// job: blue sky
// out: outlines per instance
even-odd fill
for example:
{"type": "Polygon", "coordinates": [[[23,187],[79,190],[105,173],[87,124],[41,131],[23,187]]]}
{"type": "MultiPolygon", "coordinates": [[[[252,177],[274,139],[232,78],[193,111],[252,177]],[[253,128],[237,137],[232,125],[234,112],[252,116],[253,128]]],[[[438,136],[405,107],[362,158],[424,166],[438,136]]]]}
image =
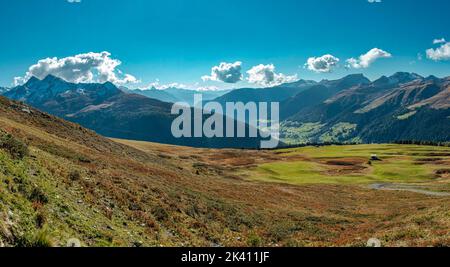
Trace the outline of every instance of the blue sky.
{"type": "Polygon", "coordinates": [[[27,70],[41,59],[56,57],[59,59],[86,53],[108,51],[108,58],[122,62],[112,70],[123,82],[125,73],[131,75],[140,82],[126,85],[132,87],[144,87],[157,81],[161,84],[178,83],[193,87],[206,87],[231,88],[268,85],[291,78],[320,80],[337,78],[350,73],[363,73],[372,79],[399,71],[413,71],[423,75],[450,76],[450,62],[444,49],[450,39],[450,0],[384,0],[380,3],[371,3],[367,0],[154,0],[83,0],[79,3],[70,3],[66,0],[0,0],[0,85],[11,86],[15,77],[26,77],[27,70]],[[217,68],[217,73],[229,71],[236,66],[230,63],[242,62],[238,65],[243,77],[225,82],[222,77],[211,75],[211,68],[222,62],[231,64],[217,68]],[[365,64],[359,57],[374,48],[380,49],[373,60],[365,64]],[[312,56],[318,65],[311,69],[304,66],[312,56]],[[249,75],[245,72],[260,64],[264,65],[252,70],[253,84],[246,80],[249,75]],[[440,49],[433,59],[427,56],[426,49],[440,49]],[[327,65],[321,65],[324,55],[330,55],[327,65]],[[353,58],[357,61],[352,68],[346,60],[353,58]],[[433,45],[433,39],[446,39],[433,45]],[[267,72],[271,80],[264,84],[267,72]],[[211,76],[202,81],[201,76],[211,76]]]}

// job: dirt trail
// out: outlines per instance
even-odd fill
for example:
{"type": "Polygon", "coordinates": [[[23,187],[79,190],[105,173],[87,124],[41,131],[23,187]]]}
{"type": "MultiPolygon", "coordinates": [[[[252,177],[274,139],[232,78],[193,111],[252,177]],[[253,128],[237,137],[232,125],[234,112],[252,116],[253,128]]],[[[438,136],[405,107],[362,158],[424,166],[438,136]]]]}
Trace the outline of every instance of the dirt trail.
{"type": "Polygon", "coordinates": [[[422,189],[419,188],[421,187],[408,185],[394,184],[373,184],[369,186],[370,189],[379,190],[401,191],[407,191],[422,194],[429,196],[446,197],[450,197],[450,193],[446,192],[438,192],[422,189]]]}

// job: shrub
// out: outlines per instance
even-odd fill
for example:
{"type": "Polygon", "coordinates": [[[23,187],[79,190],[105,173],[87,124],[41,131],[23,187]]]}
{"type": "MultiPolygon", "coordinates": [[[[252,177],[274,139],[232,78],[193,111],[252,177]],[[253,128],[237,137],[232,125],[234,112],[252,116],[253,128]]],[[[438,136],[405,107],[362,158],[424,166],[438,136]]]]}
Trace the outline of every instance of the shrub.
{"type": "Polygon", "coordinates": [[[262,245],[262,241],[260,237],[255,233],[251,233],[248,238],[247,243],[250,247],[260,247],[262,245]]]}
{"type": "Polygon", "coordinates": [[[21,247],[40,248],[44,248],[53,247],[53,242],[52,242],[49,234],[47,229],[44,228],[37,231],[36,233],[32,234],[30,233],[18,238],[17,239],[14,245],[17,247],[21,247]]]}
{"type": "Polygon", "coordinates": [[[36,225],[38,228],[42,228],[46,222],[47,220],[45,212],[46,211],[40,210],[37,214],[35,219],[36,225]]]}
{"type": "Polygon", "coordinates": [[[161,222],[162,221],[166,221],[169,217],[169,215],[165,209],[159,206],[157,206],[152,209],[152,213],[157,220],[161,222]]]}
{"type": "Polygon", "coordinates": [[[284,222],[280,222],[271,226],[270,233],[271,238],[272,236],[273,241],[278,242],[283,240],[290,236],[293,233],[294,229],[293,225],[289,224],[291,223],[284,222]]]}
{"type": "Polygon", "coordinates": [[[34,187],[29,196],[28,199],[31,201],[39,202],[45,204],[49,202],[47,195],[42,191],[43,190],[37,187],[34,187]]]}
{"type": "Polygon", "coordinates": [[[26,144],[9,134],[3,134],[0,138],[0,148],[5,150],[6,151],[10,154],[12,158],[17,159],[22,159],[26,156],[28,155],[28,148],[26,144]]]}
{"type": "Polygon", "coordinates": [[[53,247],[53,242],[52,242],[48,233],[47,230],[43,229],[41,230],[39,230],[33,237],[30,243],[30,247],[39,247],[44,248],[53,247]]]}
{"type": "Polygon", "coordinates": [[[79,171],[77,170],[73,170],[75,171],[71,171],[68,176],[68,178],[72,181],[77,181],[81,179],[81,175],[79,171]]]}
{"type": "Polygon", "coordinates": [[[86,157],[81,155],[81,156],[78,157],[79,162],[84,163],[92,163],[92,160],[86,157]]]}

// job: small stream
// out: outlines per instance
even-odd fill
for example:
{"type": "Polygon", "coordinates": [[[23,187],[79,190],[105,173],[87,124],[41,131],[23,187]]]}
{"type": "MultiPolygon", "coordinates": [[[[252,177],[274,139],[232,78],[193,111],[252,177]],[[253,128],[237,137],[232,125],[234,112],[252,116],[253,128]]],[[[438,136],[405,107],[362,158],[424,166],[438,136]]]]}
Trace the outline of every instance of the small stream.
{"type": "Polygon", "coordinates": [[[388,184],[384,183],[386,184],[373,184],[369,186],[370,189],[379,190],[400,191],[407,191],[422,194],[429,196],[446,197],[450,197],[450,193],[448,192],[438,192],[422,189],[419,188],[421,187],[416,186],[397,184],[388,184]]]}

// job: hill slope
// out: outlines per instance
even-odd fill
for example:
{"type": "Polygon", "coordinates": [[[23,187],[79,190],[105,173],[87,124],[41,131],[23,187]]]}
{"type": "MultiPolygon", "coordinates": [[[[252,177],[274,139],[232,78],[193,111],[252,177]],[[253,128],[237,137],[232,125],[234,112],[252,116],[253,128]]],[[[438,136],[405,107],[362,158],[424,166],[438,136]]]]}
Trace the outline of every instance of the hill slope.
{"type": "MultiPolygon", "coordinates": [[[[327,91],[323,89],[318,89],[322,92],[314,94],[320,102],[306,105],[299,109],[297,113],[286,119],[285,126],[285,136],[294,141],[298,137],[311,142],[343,142],[348,141],[369,143],[376,142],[381,143],[402,140],[450,141],[450,105],[449,91],[450,83],[449,78],[440,79],[433,77],[424,78],[412,73],[397,73],[389,77],[383,77],[373,82],[340,90],[336,90],[334,95],[327,95],[327,91]]],[[[303,99],[300,94],[297,102],[303,99]]]]}
{"type": "Polygon", "coordinates": [[[0,245],[26,246],[65,245],[70,238],[79,238],[85,246],[131,246],[209,245],[220,240],[224,244],[233,244],[239,234],[240,222],[245,217],[243,205],[231,199],[226,200],[212,193],[231,184],[226,178],[212,181],[208,172],[198,170],[192,158],[187,169],[178,163],[188,160],[156,151],[145,152],[114,142],[80,126],[41,112],[28,106],[0,97],[0,126],[1,132],[0,167],[1,191],[0,214],[0,245]],[[12,156],[10,144],[24,143],[29,152],[18,159],[12,156]],[[9,139],[22,141],[2,142],[10,135],[9,139]]]}
{"type": "Polygon", "coordinates": [[[147,90],[136,89],[132,90],[130,89],[125,90],[130,93],[142,95],[150,98],[158,100],[163,102],[174,103],[181,101],[178,98],[170,94],[164,90],[159,90],[155,89],[147,90]]]}
{"type": "Polygon", "coordinates": [[[268,88],[257,89],[253,88],[245,88],[237,89],[233,90],[226,94],[215,99],[218,103],[224,104],[227,102],[244,102],[242,103],[253,102],[257,103],[260,102],[280,102],[298,93],[308,89],[312,86],[316,84],[314,81],[306,81],[302,80],[297,82],[290,84],[281,85],[276,87],[268,88]]]}

